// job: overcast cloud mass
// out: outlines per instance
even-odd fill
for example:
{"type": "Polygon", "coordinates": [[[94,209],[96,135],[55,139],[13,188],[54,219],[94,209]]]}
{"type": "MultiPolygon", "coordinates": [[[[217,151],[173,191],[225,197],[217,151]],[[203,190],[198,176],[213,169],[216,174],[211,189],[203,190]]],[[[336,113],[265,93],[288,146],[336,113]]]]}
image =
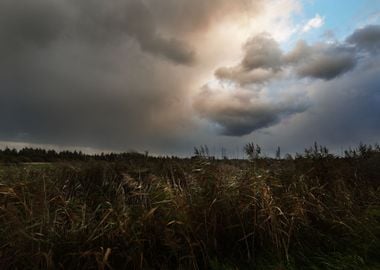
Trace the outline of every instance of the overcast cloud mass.
{"type": "Polygon", "coordinates": [[[207,0],[107,0],[1,0],[0,7],[0,145],[30,144],[43,146],[89,148],[94,150],[123,151],[134,149],[140,151],[149,150],[153,153],[189,155],[194,145],[207,144],[215,148],[223,146],[232,149],[242,146],[248,141],[255,140],[269,153],[280,144],[288,152],[299,151],[316,140],[336,150],[362,141],[372,143],[380,140],[380,23],[360,23],[340,38],[330,38],[335,29],[325,29],[329,34],[310,38],[314,31],[328,26],[329,18],[316,11],[315,16],[301,20],[303,2],[296,0],[207,0]]]}

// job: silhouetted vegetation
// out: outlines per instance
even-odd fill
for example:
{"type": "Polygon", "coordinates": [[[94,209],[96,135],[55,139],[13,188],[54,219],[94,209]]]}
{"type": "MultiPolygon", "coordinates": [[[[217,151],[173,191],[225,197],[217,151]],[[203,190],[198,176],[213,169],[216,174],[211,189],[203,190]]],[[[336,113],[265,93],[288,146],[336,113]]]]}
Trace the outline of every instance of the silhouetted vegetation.
{"type": "Polygon", "coordinates": [[[194,149],[195,158],[189,159],[151,157],[146,154],[132,153],[89,155],[78,152],[59,152],[27,148],[18,151],[10,149],[0,150],[0,263],[0,269],[380,269],[380,147],[361,144],[356,148],[347,150],[344,156],[339,157],[329,153],[328,149],[317,144],[294,157],[288,154],[282,159],[279,147],[275,159],[261,157],[262,151],[258,145],[251,143],[245,147],[249,160],[216,159],[211,157],[206,145],[194,149]]]}
{"type": "Polygon", "coordinates": [[[105,153],[89,155],[84,153],[80,151],[62,151],[58,152],[54,150],[48,150],[37,148],[24,148],[19,151],[15,149],[5,148],[4,150],[0,150],[0,162],[5,163],[14,163],[37,162],[51,162],[74,161],[118,161],[127,160],[133,158],[145,158],[147,155],[147,153],[142,154],[137,152],[119,153],[105,153]]]}

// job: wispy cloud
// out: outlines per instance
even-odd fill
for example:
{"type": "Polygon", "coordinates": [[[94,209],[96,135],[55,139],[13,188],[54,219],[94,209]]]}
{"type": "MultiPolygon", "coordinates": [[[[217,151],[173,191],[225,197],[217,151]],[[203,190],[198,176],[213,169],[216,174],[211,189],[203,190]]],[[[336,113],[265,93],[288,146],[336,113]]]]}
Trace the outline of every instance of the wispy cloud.
{"type": "Polygon", "coordinates": [[[316,14],[314,18],[310,19],[304,26],[302,29],[302,32],[307,32],[313,29],[319,28],[324,25],[324,17],[323,17],[318,14],[316,14]]]}

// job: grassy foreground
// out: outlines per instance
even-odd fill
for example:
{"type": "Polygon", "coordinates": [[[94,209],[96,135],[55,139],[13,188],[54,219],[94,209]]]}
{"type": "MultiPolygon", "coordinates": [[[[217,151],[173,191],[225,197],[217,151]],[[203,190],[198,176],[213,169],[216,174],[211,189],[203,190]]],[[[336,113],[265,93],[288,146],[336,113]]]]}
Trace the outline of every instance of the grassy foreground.
{"type": "Polygon", "coordinates": [[[27,164],[0,164],[0,269],[380,269],[380,155],[377,153],[341,158],[318,155],[285,160],[262,159],[253,161],[231,160],[156,158],[141,155],[118,162],[86,161],[27,164]]]}

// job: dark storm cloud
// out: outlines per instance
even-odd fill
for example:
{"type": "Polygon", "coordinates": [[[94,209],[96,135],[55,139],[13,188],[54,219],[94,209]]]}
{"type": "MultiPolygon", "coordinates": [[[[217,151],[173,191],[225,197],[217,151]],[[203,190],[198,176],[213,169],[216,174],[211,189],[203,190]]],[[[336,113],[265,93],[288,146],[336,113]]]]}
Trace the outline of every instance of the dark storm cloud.
{"type": "Polygon", "coordinates": [[[174,1],[170,0],[154,1],[130,0],[2,0],[0,4],[0,109],[0,140],[48,144],[85,146],[104,149],[125,150],[132,148],[143,150],[175,152],[180,145],[186,143],[189,132],[195,125],[191,116],[192,108],[188,101],[189,91],[188,86],[196,73],[197,58],[196,45],[188,35],[202,31],[224,16],[228,16],[246,8],[242,1],[215,0],[211,1],[174,1]]]}
{"type": "Polygon", "coordinates": [[[248,40],[243,47],[244,56],[235,66],[218,68],[215,77],[227,82],[231,89],[203,89],[192,105],[191,99],[214,63],[217,54],[209,55],[213,48],[225,46],[214,38],[207,30],[226,18],[234,22],[241,21],[242,17],[256,15],[264,1],[231,0],[143,0],[0,0],[0,140],[34,143],[79,146],[115,150],[128,150],[132,148],[160,153],[175,152],[203,142],[219,140],[233,140],[232,136],[215,137],[214,126],[224,134],[241,136],[257,130],[274,128],[298,118],[306,118],[288,128],[308,135],[280,132],[300,141],[308,139],[313,131],[323,137],[328,133],[317,130],[318,124],[337,137],[344,136],[343,131],[333,130],[336,125],[359,138],[360,129],[368,135],[380,133],[374,127],[380,118],[376,105],[379,101],[378,92],[378,51],[375,27],[364,28],[356,32],[342,44],[305,44],[286,54],[267,33],[248,40]],[[292,93],[287,89],[290,84],[303,89],[292,93]],[[315,91],[309,95],[310,84],[315,85],[315,91]],[[309,105],[316,103],[319,109],[309,105]],[[204,120],[196,117],[197,112],[204,120]]]}
{"type": "Polygon", "coordinates": [[[318,44],[311,46],[307,45],[306,43],[301,41],[296,46],[285,58],[288,64],[293,66],[297,74],[301,77],[307,77],[330,80],[343,74],[353,69],[357,62],[357,56],[352,48],[350,48],[345,45],[323,44],[318,44]]]}
{"type": "Polygon", "coordinates": [[[313,103],[308,110],[301,114],[299,114],[288,122],[273,127],[267,132],[272,134],[261,140],[267,145],[275,144],[286,147],[288,151],[303,151],[303,147],[307,147],[314,141],[327,145],[339,154],[341,150],[351,146],[357,146],[360,142],[371,143],[379,142],[380,134],[380,90],[380,66],[377,64],[380,60],[380,55],[375,56],[358,63],[357,69],[348,76],[344,76],[328,81],[315,81],[308,86],[309,96],[313,103]],[[275,136],[280,133],[282,136],[275,136]]]}
{"type": "Polygon", "coordinates": [[[358,49],[365,50],[372,52],[378,52],[380,49],[380,25],[370,25],[363,28],[359,29],[358,29],[351,35],[347,38],[347,42],[352,44],[356,46],[358,49]]]}
{"type": "Polygon", "coordinates": [[[297,102],[291,101],[297,97],[283,99],[286,92],[273,94],[271,102],[260,93],[276,79],[282,80],[287,79],[297,80],[302,78],[319,79],[326,82],[336,80],[346,73],[354,70],[358,63],[366,60],[357,51],[363,48],[374,52],[377,45],[377,27],[370,26],[357,31],[346,40],[354,45],[346,43],[318,43],[310,45],[300,40],[290,52],[284,54],[275,40],[265,33],[253,37],[243,46],[244,56],[238,65],[231,67],[222,67],[216,70],[215,76],[222,81],[232,82],[235,86],[227,91],[221,90],[212,91],[208,89],[203,89],[194,104],[201,117],[206,119],[222,127],[224,135],[238,136],[247,135],[254,131],[276,125],[284,116],[288,116],[305,111],[309,106],[307,101],[297,102]],[[242,99],[241,94],[241,87],[245,88],[245,94],[242,99]]]}
{"type": "Polygon", "coordinates": [[[0,55],[5,56],[9,53],[14,53],[14,51],[25,49],[29,46],[36,47],[45,47],[58,38],[62,32],[65,26],[65,21],[66,15],[62,5],[56,1],[47,1],[43,0],[29,1],[19,1],[5,0],[0,2],[0,55]]]}
{"type": "Polygon", "coordinates": [[[87,38],[89,42],[106,44],[118,42],[127,35],[133,37],[139,44],[142,50],[165,58],[179,64],[191,64],[194,60],[195,53],[188,44],[174,37],[162,35],[156,25],[150,9],[142,1],[136,0],[120,0],[106,1],[96,0],[92,1],[86,0],[73,1],[69,0],[62,1],[54,0],[50,1],[46,0],[20,0],[16,1],[5,0],[0,3],[0,33],[3,46],[8,46],[14,50],[13,46],[47,46],[51,42],[60,38],[82,40],[87,38]]]}
{"type": "Polygon", "coordinates": [[[357,62],[358,57],[354,49],[344,44],[321,44],[309,45],[303,41],[299,41],[296,45],[293,50],[286,54],[281,50],[278,43],[267,33],[262,33],[252,38],[243,46],[244,56],[242,60],[237,66],[229,67],[221,67],[215,71],[216,77],[222,80],[226,80],[237,83],[243,86],[251,84],[261,84],[270,81],[280,74],[283,68],[290,68],[300,77],[308,77],[329,80],[339,76],[353,69],[357,62]]]}
{"type": "Polygon", "coordinates": [[[251,1],[249,0],[206,0],[159,0],[147,0],[143,2],[150,6],[150,9],[155,11],[153,15],[157,22],[168,31],[177,33],[181,32],[190,33],[195,33],[203,30],[209,27],[213,24],[220,22],[224,17],[239,17],[246,16],[251,17],[255,15],[260,11],[264,1],[260,0],[251,1]]]}
{"type": "Polygon", "coordinates": [[[218,79],[227,80],[243,85],[258,83],[263,83],[273,78],[276,73],[280,70],[283,65],[282,60],[282,53],[277,42],[267,33],[262,33],[252,38],[243,46],[244,56],[240,64],[234,67],[222,67],[216,70],[215,74],[218,79]]]}
{"type": "Polygon", "coordinates": [[[267,33],[263,33],[254,37],[247,42],[243,47],[245,55],[241,63],[242,67],[247,70],[252,70],[257,68],[270,69],[277,70],[281,68],[282,64],[282,52],[279,47],[278,43],[267,33]]]}
{"type": "Polygon", "coordinates": [[[224,67],[220,68],[215,71],[215,75],[218,79],[225,80],[233,82],[236,82],[242,86],[252,84],[262,84],[268,81],[274,77],[275,73],[274,71],[260,68],[252,70],[247,70],[239,66],[234,67],[224,67]]]}
{"type": "Polygon", "coordinates": [[[151,10],[141,0],[121,0],[105,1],[97,0],[91,1],[87,0],[73,1],[69,0],[71,3],[71,8],[78,12],[76,19],[74,21],[74,26],[79,38],[88,36],[94,40],[91,41],[104,42],[112,42],[121,38],[126,34],[136,39],[142,50],[160,56],[162,56],[176,63],[183,64],[190,64],[194,61],[195,53],[189,45],[179,39],[170,36],[168,37],[163,36],[158,29],[151,10]]]}
{"type": "Polygon", "coordinates": [[[171,129],[173,135],[184,129],[186,107],[184,103],[185,89],[183,85],[187,79],[185,73],[187,65],[194,63],[194,54],[189,45],[181,41],[180,36],[163,35],[154,21],[150,10],[139,1],[89,1],[21,0],[17,1],[5,0],[0,2],[0,93],[0,140],[87,146],[118,149],[141,146],[149,135],[155,133],[154,139],[148,139],[154,144],[172,138],[164,133],[171,129]],[[176,80],[167,79],[175,74],[176,80]]]}
{"type": "Polygon", "coordinates": [[[7,33],[28,40],[28,38],[38,40],[38,38],[46,36],[53,36],[60,30],[58,26],[62,26],[63,14],[62,10],[63,6],[59,2],[55,1],[36,0],[34,1],[21,0],[16,2],[11,0],[3,0],[0,4],[1,23],[2,34],[7,33]]]}
{"type": "MultiPolygon", "coordinates": [[[[152,15],[146,6],[141,1],[135,0],[130,0],[124,8],[125,15],[120,16],[125,16],[125,23],[122,19],[123,25],[127,32],[138,40],[142,49],[155,54],[162,55],[175,62],[185,64],[191,64],[194,60],[194,52],[188,45],[181,41],[174,38],[166,38],[159,34],[156,28],[152,15]]],[[[115,13],[111,13],[110,16],[115,16],[115,13]]]]}
{"type": "Polygon", "coordinates": [[[271,126],[277,124],[283,118],[290,115],[304,111],[307,107],[296,98],[290,99],[283,99],[282,101],[274,102],[264,101],[257,96],[250,92],[245,90],[237,90],[233,92],[225,91],[221,89],[217,90],[212,90],[205,86],[200,94],[195,100],[194,105],[200,115],[218,124],[221,128],[221,134],[231,136],[240,136],[248,134],[255,130],[271,126]]]}

